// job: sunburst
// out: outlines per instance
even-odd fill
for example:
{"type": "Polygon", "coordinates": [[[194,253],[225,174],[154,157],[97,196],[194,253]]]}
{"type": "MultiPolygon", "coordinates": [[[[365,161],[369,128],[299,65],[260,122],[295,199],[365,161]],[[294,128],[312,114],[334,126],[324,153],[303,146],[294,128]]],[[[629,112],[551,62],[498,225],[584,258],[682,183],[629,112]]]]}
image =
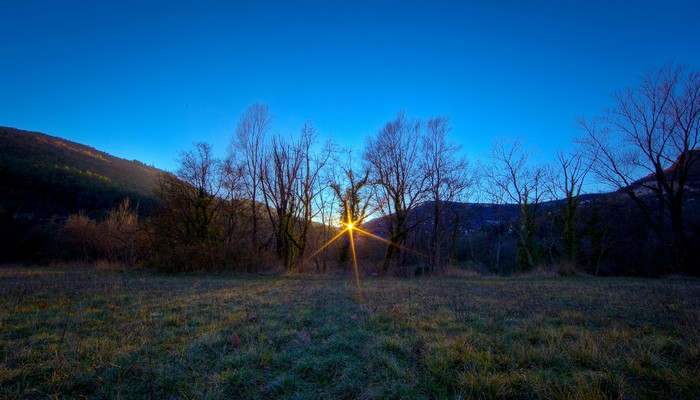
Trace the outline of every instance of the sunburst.
{"type": "Polygon", "coordinates": [[[345,221],[338,221],[343,229],[317,249],[317,250],[303,261],[303,264],[320,253],[324,249],[340,238],[347,234],[349,239],[354,271],[354,277],[358,300],[362,302],[362,295],[355,243],[354,236],[355,232],[368,237],[385,243],[408,252],[423,256],[422,254],[410,249],[392,242],[391,241],[357,227],[365,217],[364,215],[354,220],[350,214],[349,206],[345,208],[348,210],[345,221]]]}

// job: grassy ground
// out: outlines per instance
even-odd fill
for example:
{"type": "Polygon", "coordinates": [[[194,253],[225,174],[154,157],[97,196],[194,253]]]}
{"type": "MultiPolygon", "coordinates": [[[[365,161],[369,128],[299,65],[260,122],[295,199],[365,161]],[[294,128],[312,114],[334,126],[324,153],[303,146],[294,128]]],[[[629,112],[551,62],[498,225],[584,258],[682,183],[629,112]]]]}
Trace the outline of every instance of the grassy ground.
{"type": "Polygon", "coordinates": [[[522,278],[402,280],[363,279],[360,299],[352,279],[309,276],[260,277],[204,276],[167,276],[72,269],[0,268],[0,398],[281,398],[699,398],[700,387],[700,280],[675,280],[522,278]]]}

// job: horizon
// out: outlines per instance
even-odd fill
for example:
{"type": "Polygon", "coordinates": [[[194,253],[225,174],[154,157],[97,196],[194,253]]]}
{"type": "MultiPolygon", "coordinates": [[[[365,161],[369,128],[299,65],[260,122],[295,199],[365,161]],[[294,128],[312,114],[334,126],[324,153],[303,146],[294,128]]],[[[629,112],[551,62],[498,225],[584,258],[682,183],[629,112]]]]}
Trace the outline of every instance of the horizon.
{"type": "Polygon", "coordinates": [[[267,104],[274,116],[272,130],[287,135],[298,133],[305,120],[312,120],[321,140],[331,136],[341,145],[361,151],[367,139],[402,110],[412,117],[450,116],[453,140],[462,145],[464,154],[472,161],[486,153],[496,138],[520,136],[544,160],[551,160],[558,148],[567,149],[578,132],[575,117],[596,115],[614,104],[610,94],[635,85],[646,71],[674,62],[696,70],[700,65],[699,27],[693,22],[700,5],[689,1],[570,5],[543,1],[528,5],[500,1],[497,5],[455,4],[451,2],[332,2],[307,1],[297,5],[272,2],[249,4],[167,2],[94,4],[86,1],[69,2],[26,2],[6,8],[6,21],[0,29],[0,43],[9,61],[0,66],[3,94],[0,98],[0,125],[39,132],[78,142],[128,160],[135,160],[169,171],[175,170],[178,154],[201,140],[212,144],[218,156],[223,156],[242,112],[253,102],[267,104]]]}

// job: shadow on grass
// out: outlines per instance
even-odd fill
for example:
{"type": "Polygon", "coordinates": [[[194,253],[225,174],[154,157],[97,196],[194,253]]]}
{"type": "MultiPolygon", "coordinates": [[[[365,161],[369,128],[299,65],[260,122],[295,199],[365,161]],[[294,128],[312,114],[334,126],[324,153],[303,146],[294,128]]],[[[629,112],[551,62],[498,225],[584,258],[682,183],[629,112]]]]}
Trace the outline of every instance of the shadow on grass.
{"type": "Polygon", "coordinates": [[[251,277],[161,276],[139,273],[98,272],[85,269],[48,269],[0,268],[1,345],[0,397],[13,398],[79,397],[104,398],[480,398],[582,397],[591,398],[667,396],[688,399],[700,392],[699,375],[700,282],[679,280],[581,279],[456,279],[408,280],[374,279],[363,282],[363,303],[358,303],[353,279],[306,276],[251,277]]]}

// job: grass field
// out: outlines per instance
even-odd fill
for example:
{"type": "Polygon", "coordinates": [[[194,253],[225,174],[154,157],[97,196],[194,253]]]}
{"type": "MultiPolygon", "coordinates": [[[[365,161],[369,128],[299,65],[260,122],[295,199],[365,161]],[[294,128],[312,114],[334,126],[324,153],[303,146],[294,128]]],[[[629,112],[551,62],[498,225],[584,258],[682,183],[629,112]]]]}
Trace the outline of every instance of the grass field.
{"type": "Polygon", "coordinates": [[[168,399],[203,398],[311,398],[700,398],[700,281],[675,279],[659,280],[574,278],[452,278],[405,280],[377,278],[362,280],[360,296],[351,278],[308,276],[167,276],[133,272],[100,272],[87,269],[0,267],[0,398],[145,398],[168,399]]]}

